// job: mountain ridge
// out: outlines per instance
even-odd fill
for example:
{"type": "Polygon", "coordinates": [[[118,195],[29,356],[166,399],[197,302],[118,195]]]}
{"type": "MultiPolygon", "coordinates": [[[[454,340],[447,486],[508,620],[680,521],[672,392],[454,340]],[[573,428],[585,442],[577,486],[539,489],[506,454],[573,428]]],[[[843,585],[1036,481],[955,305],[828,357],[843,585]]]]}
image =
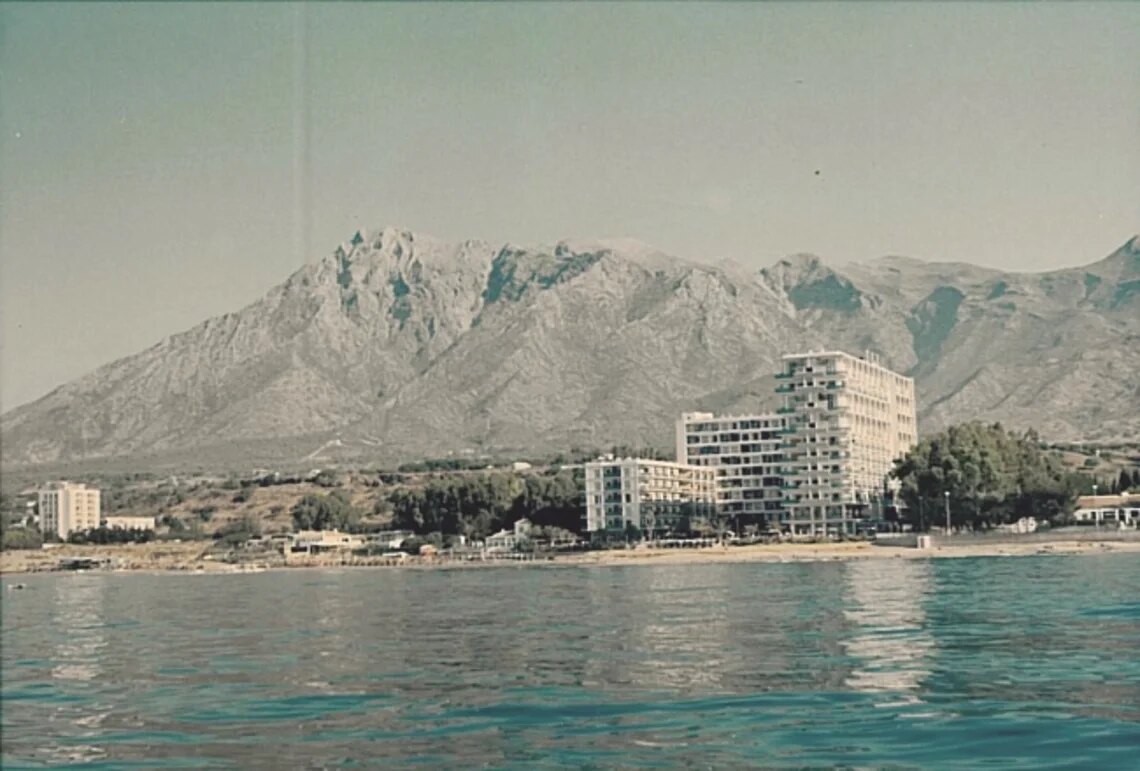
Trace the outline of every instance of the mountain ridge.
{"type": "Polygon", "coordinates": [[[893,367],[916,377],[923,430],[970,418],[998,420],[1058,439],[1111,439],[1140,433],[1140,392],[1127,373],[1140,371],[1140,238],[1132,237],[1110,255],[1086,266],[1042,273],[1012,273],[955,263],[925,263],[897,257],[833,266],[814,255],[794,255],[756,272],[725,261],[711,265],[679,258],[629,239],[566,239],[547,246],[494,245],[475,239],[452,243],[396,227],[357,232],[322,259],[302,266],[247,307],[211,319],[98,369],[0,417],[5,467],[129,458],[225,456],[229,447],[243,446],[242,461],[300,461],[323,443],[340,440],[335,457],[393,459],[460,452],[545,452],[577,446],[624,444],[669,446],[673,420],[682,409],[750,410],[775,406],[768,382],[784,352],[822,347],[877,351],[893,367]]]}

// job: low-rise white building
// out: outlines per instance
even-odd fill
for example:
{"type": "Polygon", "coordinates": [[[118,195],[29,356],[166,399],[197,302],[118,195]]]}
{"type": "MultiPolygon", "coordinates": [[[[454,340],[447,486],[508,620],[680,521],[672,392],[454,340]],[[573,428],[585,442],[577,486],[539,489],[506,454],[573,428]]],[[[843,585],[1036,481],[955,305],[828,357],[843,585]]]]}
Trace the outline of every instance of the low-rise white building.
{"type": "Polygon", "coordinates": [[[606,456],[586,464],[585,475],[587,513],[587,529],[592,532],[606,531],[617,532],[632,526],[652,537],[682,528],[686,519],[714,517],[716,513],[716,472],[715,468],[639,458],[615,458],[606,456]]]}
{"type": "Polygon", "coordinates": [[[1126,492],[1116,495],[1080,496],[1077,501],[1077,508],[1072,515],[1076,521],[1084,524],[1125,526],[1140,525],[1140,493],[1126,492]]]}
{"type": "Polygon", "coordinates": [[[397,549],[407,540],[413,537],[414,533],[409,530],[395,530],[391,531],[382,531],[366,534],[365,541],[370,545],[377,545],[392,549],[397,549]]]}
{"type": "Polygon", "coordinates": [[[65,541],[71,533],[95,529],[99,527],[101,516],[101,503],[100,490],[83,484],[62,481],[51,483],[37,492],[37,505],[42,533],[53,533],[65,541]]]}
{"type": "Polygon", "coordinates": [[[1008,533],[1025,534],[1036,532],[1039,524],[1035,517],[1022,517],[1015,522],[1006,524],[999,525],[997,529],[1008,533]]]}
{"type": "Polygon", "coordinates": [[[485,545],[488,551],[512,551],[521,543],[530,538],[533,525],[529,519],[524,518],[515,522],[512,530],[502,530],[486,538],[485,545]]]}
{"type": "Polygon", "coordinates": [[[293,537],[292,550],[314,553],[324,551],[359,548],[366,544],[363,536],[341,532],[337,530],[326,530],[314,531],[310,530],[296,532],[293,537]]]}
{"type": "Polygon", "coordinates": [[[102,526],[109,529],[142,530],[154,531],[156,526],[154,517],[137,516],[108,516],[102,519],[102,526]]]}

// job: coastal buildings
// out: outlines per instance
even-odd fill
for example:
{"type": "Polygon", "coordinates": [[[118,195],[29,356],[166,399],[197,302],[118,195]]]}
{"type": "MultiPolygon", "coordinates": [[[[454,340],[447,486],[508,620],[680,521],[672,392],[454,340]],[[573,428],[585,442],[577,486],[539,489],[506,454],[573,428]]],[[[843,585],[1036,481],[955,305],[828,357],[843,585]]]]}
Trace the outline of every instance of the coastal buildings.
{"type": "Polygon", "coordinates": [[[532,524],[529,519],[524,518],[515,522],[512,530],[502,530],[486,538],[485,545],[488,551],[513,551],[518,545],[531,537],[532,524]]]}
{"type": "Polygon", "coordinates": [[[72,532],[89,530],[98,528],[100,524],[101,502],[99,489],[89,487],[84,484],[60,481],[51,483],[37,492],[37,500],[41,529],[44,534],[53,533],[65,541],[72,532]]]}
{"type": "Polygon", "coordinates": [[[1140,525],[1140,492],[1125,492],[1117,495],[1100,495],[1080,496],[1077,500],[1077,508],[1072,515],[1076,521],[1083,524],[1124,526],[1140,525]]]}
{"type": "Polygon", "coordinates": [[[404,541],[413,538],[415,534],[410,530],[394,530],[390,531],[382,531],[366,534],[365,539],[366,543],[371,546],[379,546],[391,549],[398,549],[402,545],[404,541]]]}
{"type": "Polygon", "coordinates": [[[102,519],[102,526],[111,529],[140,530],[155,531],[155,518],[142,516],[108,516],[102,519]]]}
{"type": "Polygon", "coordinates": [[[650,537],[683,527],[686,520],[711,517],[716,512],[716,471],[713,467],[638,458],[617,458],[606,456],[585,464],[587,530],[593,532],[608,531],[617,533],[633,526],[650,537]]]}
{"type": "Polygon", "coordinates": [[[778,414],[763,414],[719,416],[706,412],[683,413],[676,425],[676,458],[679,463],[716,469],[716,502],[718,514],[732,521],[736,530],[740,531],[749,525],[778,525],[786,520],[782,497],[782,446],[787,418],[778,414]]]}
{"type": "Polygon", "coordinates": [[[364,536],[346,533],[336,530],[301,530],[293,535],[292,546],[292,552],[304,552],[312,554],[330,551],[347,550],[363,547],[365,543],[364,536]]]}
{"type": "Polygon", "coordinates": [[[785,401],[779,412],[788,418],[783,440],[784,500],[787,528],[795,535],[853,534],[858,520],[881,510],[885,483],[894,461],[912,447],[917,439],[914,381],[881,365],[874,354],[857,357],[835,350],[785,355],[776,391],[785,401]]]}

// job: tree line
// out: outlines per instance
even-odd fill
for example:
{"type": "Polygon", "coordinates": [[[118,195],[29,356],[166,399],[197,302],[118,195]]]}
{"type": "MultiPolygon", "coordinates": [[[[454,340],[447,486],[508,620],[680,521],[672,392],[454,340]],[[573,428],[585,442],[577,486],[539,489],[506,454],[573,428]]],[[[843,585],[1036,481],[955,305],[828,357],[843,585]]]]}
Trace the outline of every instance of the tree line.
{"type": "MultiPolygon", "coordinates": [[[[459,475],[434,478],[417,488],[398,488],[374,502],[372,514],[391,513],[390,528],[410,530],[420,534],[462,535],[474,539],[483,538],[501,529],[510,528],[517,519],[528,518],[536,527],[557,528],[578,533],[584,528],[583,476],[579,470],[564,470],[543,474],[519,475],[507,472],[492,472],[475,476],[459,475]]],[[[292,514],[295,529],[337,529],[350,532],[371,528],[364,523],[365,512],[353,504],[343,491],[335,490],[327,494],[307,495],[294,506],[292,514]]]]}
{"type": "Polygon", "coordinates": [[[948,501],[952,526],[983,527],[1006,523],[1030,516],[1051,521],[1064,521],[1074,508],[1077,495],[1090,493],[1093,480],[1082,473],[1069,470],[1055,453],[1043,451],[1038,436],[1032,431],[1019,434],[1005,430],[1000,424],[986,425],[976,421],[950,427],[941,433],[924,439],[895,464],[892,475],[900,484],[899,492],[909,519],[920,528],[943,522],[948,501]]]}

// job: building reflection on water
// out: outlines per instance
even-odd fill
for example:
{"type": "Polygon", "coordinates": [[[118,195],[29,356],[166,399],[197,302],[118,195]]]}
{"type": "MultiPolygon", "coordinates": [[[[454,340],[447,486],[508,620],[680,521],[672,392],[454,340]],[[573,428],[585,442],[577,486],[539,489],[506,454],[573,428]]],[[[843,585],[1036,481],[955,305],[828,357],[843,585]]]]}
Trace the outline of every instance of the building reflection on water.
{"type": "Polygon", "coordinates": [[[656,689],[716,688],[720,680],[726,622],[727,588],[706,570],[679,570],[666,567],[639,568],[591,571],[588,575],[588,607],[582,618],[598,630],[589,638],[589,651],[584,661],[583,686],[604,690],[617,688],[656,689]]]}
{"type": "Polygon", "coordinates": [[[52,678],[64,681],[93,681],[101,675],[100,653],[107,645],[103,624],[103,608],[105,588],[105,579],[100,576],[77,576],[69,580],[55,581],[54,592],[56,614],[55,627],[66,632],[57,637],[53,647],[52,668],[52,678]]]}
{"type": "Polygon", "coordinates": [[[631,664],[630,672],[638,686],[652,688],[717,690],[723,686],[726,667],[730,580],[724,571],[710,570],[701,572],[664,569],[643,570],[633,573],[643,585],[637,592],[641,602],[630,618],[629,642],[640,654],[631,664]]]}
{"type": "Polygon", "coordinates": [[[846,655],[855,662],[845,681],[846,686],[860,693],[900,693],[903,702],[919,702],[923,679],[929,676],[936,643],[928,628],[923,603],[931,588],[933,567],[928,560],[889,560],[875,559],[852,561],[846,564],[846,603],[844,615],[853,628],[841,642],[846,655]]]}
{"type": "MultiPolygon", "coordinates": [[[[79,575],[54,582],[54,602],[55,616],[52,625],[57,632],[51,650],[51,676],[61,692],[69,696],[78,692],[96,688],[103,673],[102,661],[108,644],[104,620],[104,608],[107,579],[103,576],[79,575]]],[[[101,736],[103,723],[111,712],[109,708],[83,700],[88,705],[80,708],[66,701],[56,707],[53,722],[68,726],[65,730],[74,738],[101,736]]],[[[84,763],[101,759],[107,754],[101,747],[79,741],[70,741],[66,744],[41,747],[40,752],[55,762],[84,763]]]]}

